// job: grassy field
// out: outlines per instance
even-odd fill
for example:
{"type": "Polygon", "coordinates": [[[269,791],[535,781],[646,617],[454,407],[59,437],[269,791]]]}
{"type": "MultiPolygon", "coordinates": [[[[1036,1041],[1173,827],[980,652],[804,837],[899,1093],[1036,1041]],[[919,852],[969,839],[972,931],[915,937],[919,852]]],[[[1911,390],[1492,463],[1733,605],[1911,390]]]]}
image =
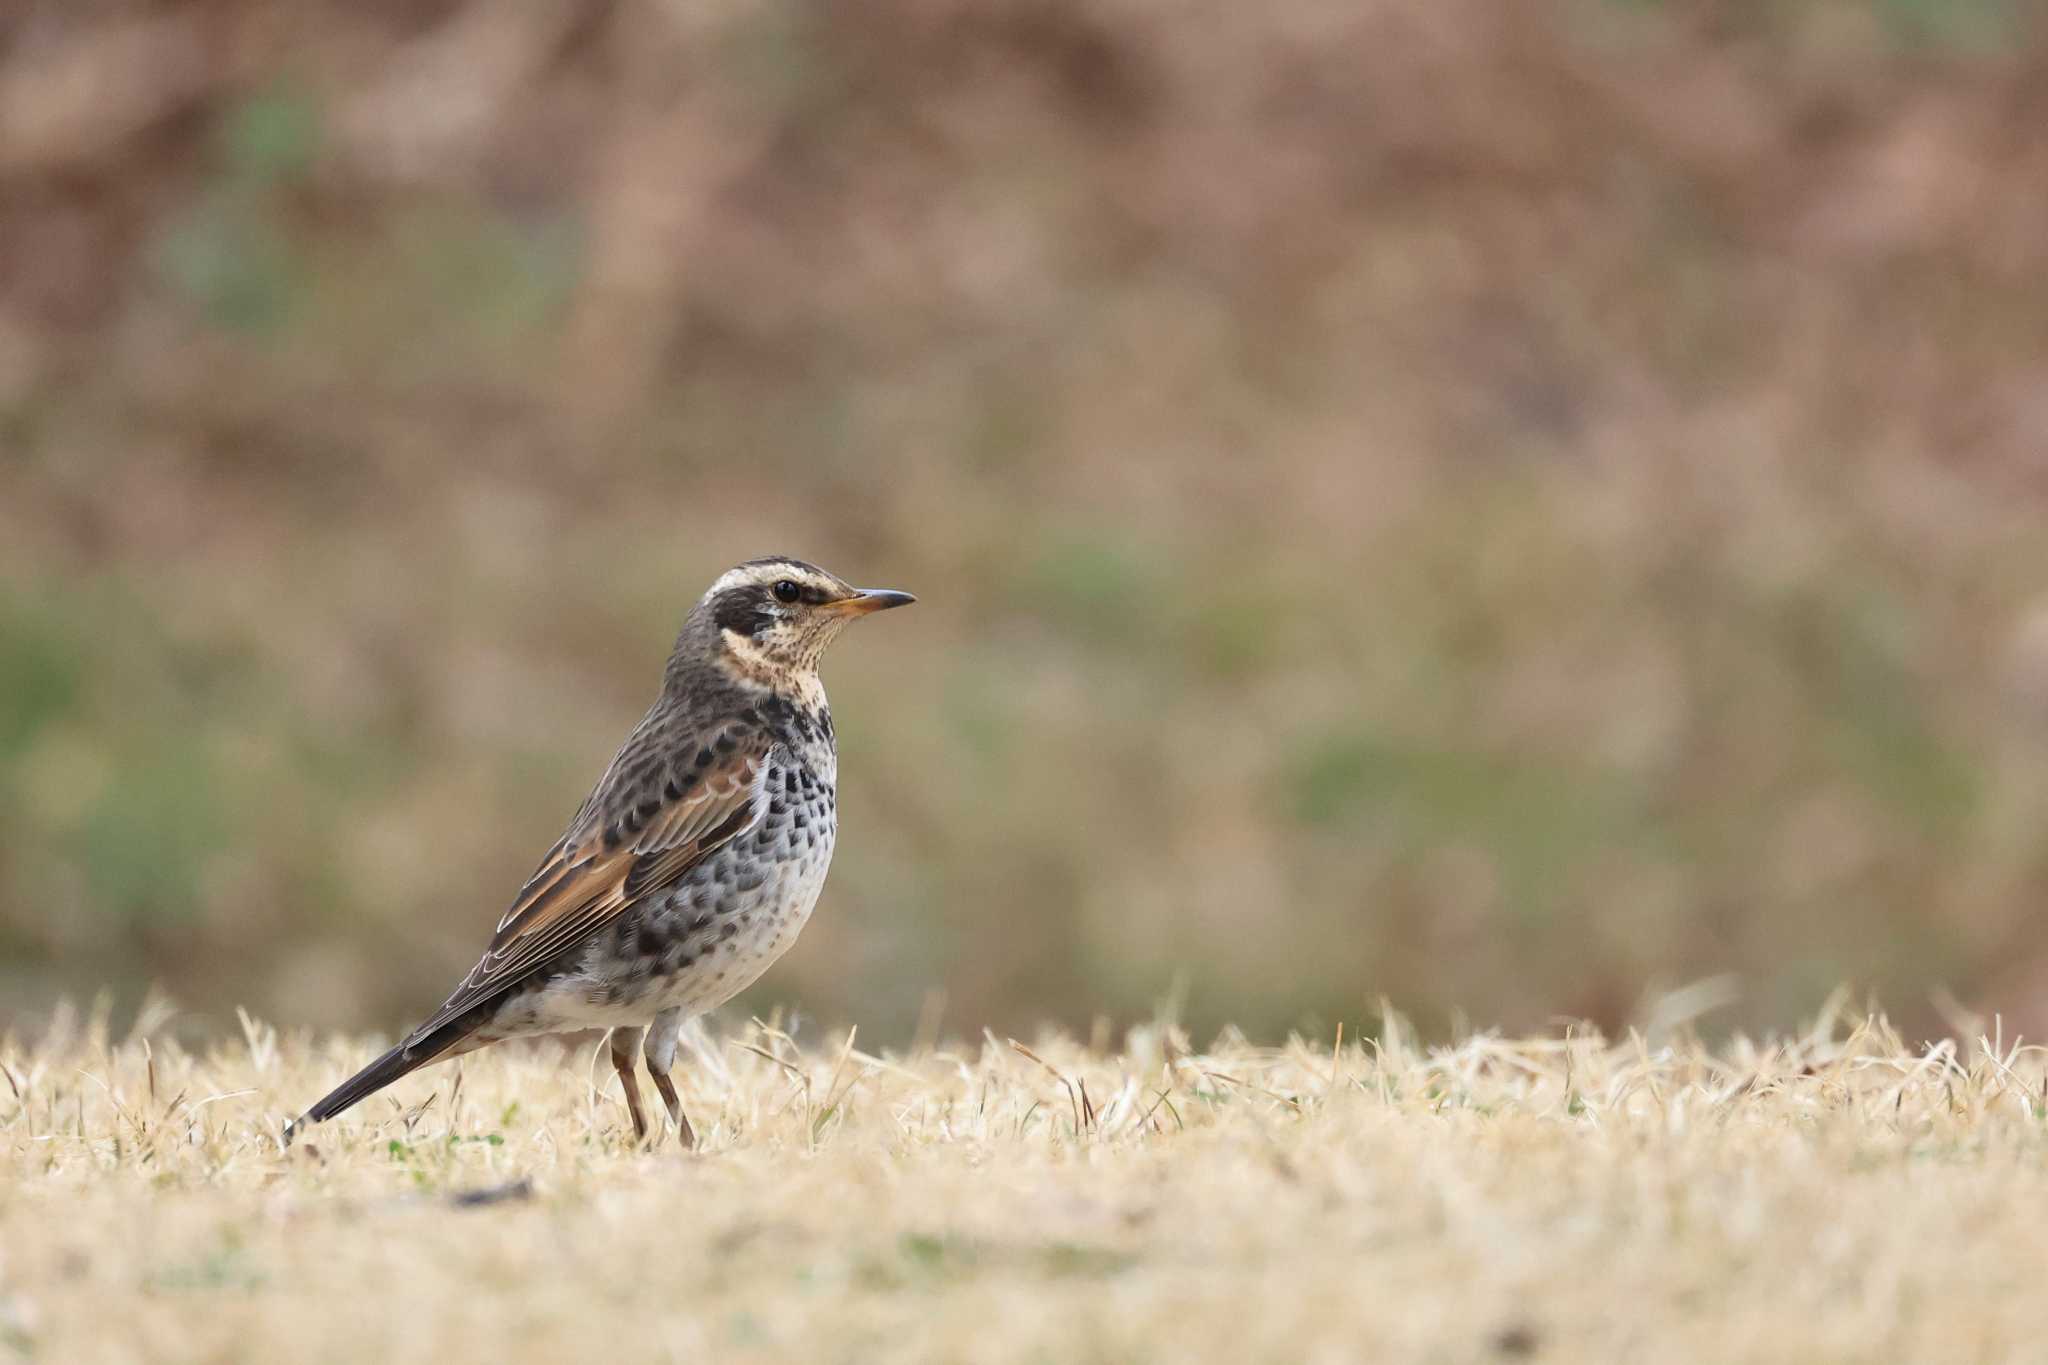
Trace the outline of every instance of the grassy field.
{"type": "Polygon", "coordinates": [[[987,1039],[878,1058],[847,1037],[796,1041],[762,1023],[696,1046],[681,1078],[702,1150],[634,1150],[616,1090],[591,1047],[490,1054],[413,1080],[285,1152],[279,1122],[370,1050],[363,1039],[294,1040],[250,1022],[242,1039],[199,1052],[60,1022],[41,1042],[0,1047],[0,1357],[48,1361],[1036,1360],[1254,1360],[1992,1361],[2041,1358],[2038,1288],[2048,1271],[2043,1051],[1991,1040],[1911,1048],[1882,1021],[1829,1013],[1799,1038],[1704,1047],[1681,1029],[1666,1037],[1479,1037],[1434,1049],[1388,1020],[1376,1040],[1253,1046],[1230,1034],[1199,1051],[1170,1026],[1141,1027],[1121,1042],[987,1039]]]}

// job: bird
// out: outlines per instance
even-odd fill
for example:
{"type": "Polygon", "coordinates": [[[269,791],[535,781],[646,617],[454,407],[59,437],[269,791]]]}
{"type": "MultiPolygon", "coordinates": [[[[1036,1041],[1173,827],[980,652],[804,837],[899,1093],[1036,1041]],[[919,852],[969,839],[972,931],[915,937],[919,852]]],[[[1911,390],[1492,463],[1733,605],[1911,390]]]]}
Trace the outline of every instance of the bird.
{"type": "Polygon", "coordinates": [[[818,668],[826,649],[853,619],[914,602],[907,591],[857,588],[809,562],[779,555],[749,560],[721,574],[685,616],[663,674],[660,692],[500,920],[482,956],[440,1007],[395,1045],[286,1125],[285,1144],[307,1125],[325,1121],[421,1067],[511,1038],[605,1028],[638,1144],[649,1135],[632,1058],[636,1046],[685,1148],[697,1142],[670,1075],[683,1021],[724,1003],[753,982],[796,941],[822,890],[836,838],[837,739],[818,668]]]}

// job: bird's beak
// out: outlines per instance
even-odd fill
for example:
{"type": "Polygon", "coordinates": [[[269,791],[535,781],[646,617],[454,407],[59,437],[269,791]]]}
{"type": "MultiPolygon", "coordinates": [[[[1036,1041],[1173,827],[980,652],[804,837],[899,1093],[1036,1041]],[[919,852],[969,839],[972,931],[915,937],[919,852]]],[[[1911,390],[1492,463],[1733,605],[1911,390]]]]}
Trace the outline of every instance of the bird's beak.
{"type": "Polygon", "coordinates": [[[828,604],[828,609],[849,615],[864,615],[909,604],[916,600],[914,596],[906,592],[886,589],[864,589],[858,591],[852,596],[828,604]]]}

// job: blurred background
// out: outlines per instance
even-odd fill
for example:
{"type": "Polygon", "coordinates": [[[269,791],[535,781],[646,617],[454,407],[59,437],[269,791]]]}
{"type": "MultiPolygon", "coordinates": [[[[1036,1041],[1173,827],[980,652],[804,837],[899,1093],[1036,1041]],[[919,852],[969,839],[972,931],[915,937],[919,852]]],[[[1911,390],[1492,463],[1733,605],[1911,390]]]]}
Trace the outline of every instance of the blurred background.
{"type": "Polygon", "coordinates": [[[1629,1023],[1658,992],[1723,974],[1736,990],[1717,1027],[1786,1027],[1846,982],[1920,1029],[1974,1009],[2039,1034],[2048,1016],[2048,28],[2026,0],[1271,0],[613,0],[17,0],[0,10],[0,1029],[105,989],[126,1010],[157,984],[197,1020],[396,1029],[438,1002],[643,707],[684,609],[733,560],[784,551],[922,599],[849,635],[827,662],[844,763],[835,875],[800,946],[732,1011],[790,1003],[882,1046],[940,1010],[947,1031],[1131,1020],[1176,993],[1197,1028],[1234,1020],[1255,1036],[1368,1018],[1383,995],[1433,1029],[1629,1023]]]}

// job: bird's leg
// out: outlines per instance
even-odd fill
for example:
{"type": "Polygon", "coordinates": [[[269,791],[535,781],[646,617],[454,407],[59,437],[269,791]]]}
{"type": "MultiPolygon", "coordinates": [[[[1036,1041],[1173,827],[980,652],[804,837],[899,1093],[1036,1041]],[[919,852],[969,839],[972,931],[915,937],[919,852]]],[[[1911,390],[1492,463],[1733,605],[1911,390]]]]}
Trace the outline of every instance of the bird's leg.
{"type": "Polygon", "coordinates": [[[611,1059],[621,1081],[627,1105],[634,1127],[636,1143],[644,1141],[647,1134],[647,1125],[642,1109],[637,1079],[633,1069],[632,1053],[643,1031],[639,1026],[613,1028],[609,1038],[611,1059]]]}
{"type": "Polygon", "coordinates": [[[695,1144],[693,1129],[682,1108],[679,1097],[670,1076],[673,1067],[679,1030],[684,1017],[680,1008],[671,1008],[658,1014],[646,1034],[644,1053],[649,1073],[677,1128],[680,1142],[686,1149],[693,1149],[695,1144]]]}

